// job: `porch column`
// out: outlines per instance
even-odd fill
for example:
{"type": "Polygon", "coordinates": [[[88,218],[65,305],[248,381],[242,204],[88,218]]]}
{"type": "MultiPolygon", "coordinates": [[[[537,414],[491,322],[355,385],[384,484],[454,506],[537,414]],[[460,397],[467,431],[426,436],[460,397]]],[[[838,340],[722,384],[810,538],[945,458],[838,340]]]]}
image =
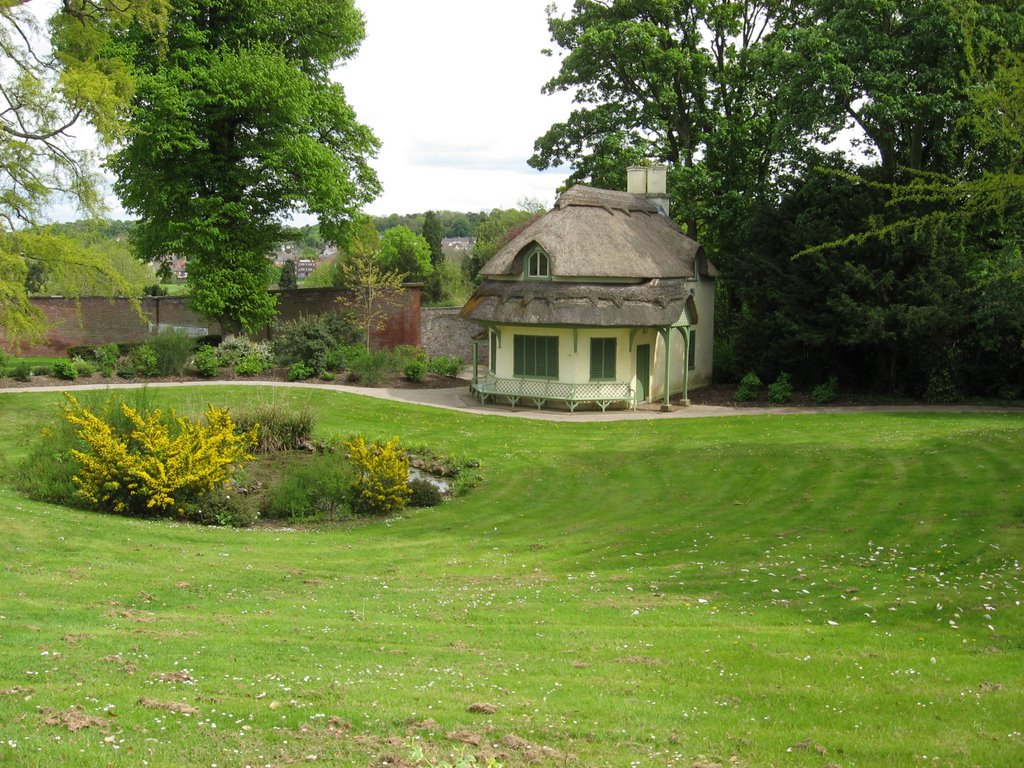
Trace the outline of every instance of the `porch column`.
{"type": "Polygon", "coordinates": [[[671,372],[671,352],[672,346],[671,342],[672,338],[671,328],[666,328],[663,332],[665,343],[664,385],[664,398],[661,410],[665,412],[670,410],[670,394],[671,372]]]}
{"type": "Polygon", "coordinates": [[[685,326],[679,329],[684,339],[683,360],[683,391],[681,404],[689,407],[690,403],[688,396],[688,383],[690,364],[689,355],[692,330],[692,326],[685,326]]]}
{"type": "Polygon", "coordinates": [[[478,367],[479,349],[480,339],[472,339],[472,359],[473,363],[472,376],[472,389],[475,390],[478,383],[478,367]]]}

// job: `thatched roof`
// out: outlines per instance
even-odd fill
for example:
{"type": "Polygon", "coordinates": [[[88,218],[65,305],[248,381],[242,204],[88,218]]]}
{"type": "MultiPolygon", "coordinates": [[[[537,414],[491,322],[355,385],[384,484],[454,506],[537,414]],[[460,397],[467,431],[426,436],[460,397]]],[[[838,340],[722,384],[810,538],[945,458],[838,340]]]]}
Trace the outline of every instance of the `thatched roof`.
{"type": "Polygon", "coordinates": [[[530,325],[617,327],[668,327],[685,318],[685,322],[696,323],[698,319],[694,302],[683,279],[656,280],[636,284],[590,283],[566,283],[546,281],[484,281],[463,308],[461,314],[465,317],[484,322],[530,325]]]}
{"type": "Polygon", "coordinates": [[[532,224],[502,248],[479,272],[484,278],[518,275],[522,273],[522,259],[536,244],[543,248],[551,260],[551,273],[559,279],[601,278],[633,281],[657,278],[694,277],[695,262],[705,271],[706,260],[698,257],[700,245],[681,232],[671,219],[659,213],[658,208],[644,196],[577,185],[563,193],[552,210],[532,224]]]}
{"type": "Polygon", "coordinates": [[[645,196],[575,185],[561,196],[552,210],[510,241],[480,270],[484,280],[462,310],[462,316],[482,322],[518,324],[611,327],[665,327],[681,321],[697,323],[696,310],[686,280],[695,277],[695,270],[712,278],[716,273],[695,241],[688,237],[645,196]],[[523,280],[523,259],[539,245],[549,255],[552,280],[523,280]]]}

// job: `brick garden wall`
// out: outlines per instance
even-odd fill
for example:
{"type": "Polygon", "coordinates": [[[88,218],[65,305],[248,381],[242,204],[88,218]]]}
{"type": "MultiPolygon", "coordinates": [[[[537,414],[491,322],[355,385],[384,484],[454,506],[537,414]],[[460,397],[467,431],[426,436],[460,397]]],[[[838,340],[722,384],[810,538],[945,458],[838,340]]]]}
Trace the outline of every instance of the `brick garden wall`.
{"type": "MultiPolygon", "coordinates": [[[[127,299],[84,298],[77,300],[60,297],[33,297],[31,302],[43,311],[52,326],[43,345],[21,348],[21,355],[63,355],[69,346],[84,345],[96,346],[112,342],[144,342],[151,335],[168,328],[183,330],[194,336],[224,333],[220,325],[188,309],[185,297],[147,297],[140,300],[137,306],[127,299]]],[[[371,332],[371,347],[376,348],[405,344],[416,346],[421,345],[420,322],[420,289],[418,285],[409,285],[390,309],[390,316],[385,330],[371,332]]],[[[335,289],[297,289],[271,292],[278,296],[279,318],[285,320],[337,311],[337,298],[345,292],[335,289]]],[[[0,349],[13,351],[6,341],[0,327],[0,349]]]]}

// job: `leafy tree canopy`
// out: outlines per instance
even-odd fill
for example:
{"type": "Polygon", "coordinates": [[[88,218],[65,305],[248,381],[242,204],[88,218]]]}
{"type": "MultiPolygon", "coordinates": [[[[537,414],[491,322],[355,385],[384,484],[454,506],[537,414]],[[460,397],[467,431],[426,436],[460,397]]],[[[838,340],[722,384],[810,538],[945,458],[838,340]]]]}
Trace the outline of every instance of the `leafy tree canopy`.
{"type": "MultiPolygon", "coordinates": [[[[0,52],[6,65],[0,71],[0,223],[0,327],[14,345],[42,340],[46,320],[28,301],[25,280],[31,263],[34,272],[56,278],[77,269],[102,278],[98,283],[109,293],[131,290],[110,261],[53,231],[27,231],[38,222],[49,204],[58,198],[72,201],[89,215],[96,215],[103,209],[92,154],[75,146],[73,134],[85,120],[92,124],[102,142],[116,141],[122,134],[121,115],[134,90],[130,68],[109,50],[110,30],[133,22],[158,29],[166,11],[160,0],[142,0],[124,5],[105,0],[64,0],[50,21],[51,41],[47,40],[27,3],[0,2],[0,52]]],[[[67,293],[77,294],[79,281],[66,284],[67,293]]]]}
{"type": "Polygon", "coordinates": [[[329,77],[338,63],[354,55],[364,34],[362,16],[350,0],[180,0],[169,13],[165,34],[136,23],[114,33],[115,41],[138,73],[128,140],[109,162],[117,177],[115,187],[126,208],[140,216],[135,242],[139,255],[151,259],[170,253],[188,257],[191,294],[194,306],[206,315],[254,330],[269,321],[275,309],[267,291],[269,272],[265,254],[281,239],[282,219],[295,211],[316,214],[325,225],[344,221],[379,192],[379,183],[368,163],[379,145],[370,130],[358,122],[341,86],[329,77]]]}
{"type": "Polygon", "coordinates": [[[410,281],[422,282],[433,273],[434,269],[431,258],[430,246],[425,238],[402,226],[397,226],[386,231],[381,238],[380,248],[378,258],[382,266],[386,270],[405,274],[410,281]]]}

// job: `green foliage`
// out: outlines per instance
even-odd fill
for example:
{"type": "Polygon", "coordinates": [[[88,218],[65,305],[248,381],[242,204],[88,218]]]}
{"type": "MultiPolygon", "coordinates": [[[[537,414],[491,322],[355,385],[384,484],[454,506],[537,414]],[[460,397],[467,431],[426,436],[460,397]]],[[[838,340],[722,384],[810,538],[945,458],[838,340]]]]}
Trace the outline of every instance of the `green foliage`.
{"type": "Polygon", "coordinates": [[[453,378],[458,376],[464,365],[461,359],[453,356],[440,355],[430,360],[428,364],[428,370],[439,375],[453,378]]]}
{"type": "Polygon", "coordinates": [[[750,372],[741,379],[740,384],[734,394],[734,400],[741,402],[746,402],[754,400],[759,396],[762,385],[761,379],[754,373],[750,372]]]}
{"type": "Polygon", "coordinates": [[[538,212],[518,209],[497,210],[496,209],[481,223],[477,231],[477,237],[472,249],[463,262],[463,270],[470,282],[477,282],[480,269],[494,256],[498,249],[538,217],[538,212]]]}
{"type": "Polygon", "coordinates": [[[344,312],[352,314],[356,326],[362,331],[366,352],[370,349],[370,331],[383,329],[386,325],[390,307],[400,298],[405,274],[384,269],[370,252],[356,252],[350,254],[344,262],[338,263],[342,285],[350,292],[348,296],[339,297],[338,301],[344,312]]]}
{"type": "Polygon", "coordinates": [[[263,367],[259,370],[265,370],[272,367],[274,360],[273,349],[269,341],[255,341],[245,336],[239,335],[228,335],[216,349],[217,358],[222,367],[236,367],[246,361],[249,367],[263,367]]]}
{"type": "Polygon", "coordinates": [[[420,478],[409,480],[410,496],[408,504],[410,507],[423,508],[436,506],[443,501],[443,496],[437,486],[428,480],[420,478]]]}
{"type": "Polygon", "coordinates": [[[424,364],[423,351],[416,348],[399,346],[391,349],[383,349],[372,352],[362,352],[356,355],[351,347],[345,358],[345,368],[350,378],[363,386],[376,387],[397,376],[403,375],[409,365],[415,363],[424,364]]]}
{"type": "Polygon", "coordinates": [[[330,79],[329,72],[356,53],[364,32],[362,17],[351,0],[326,3],[304,0],[240,9],[226,0],[192,0],[171,10],[165,30],[130,24],[117,38],[136,72],[136,91],[129,140],[109,161],[117,177],[115,188],[127,209],[141,217],[133,239],[138,252],[148,260],[170,252],[189,258],[188,282],[193,306],[205,315],[255,331],[273,317],[274,301],[267,292],[270,276],[266,255],[281,238],[284,214],[301,209],[329,222],[345,219],[378,194],[379,182],[367,162],[379,145],[369,129],[357,122],[341,86],[330,79]]]}
{"type": "Polygon", "coordinates": [[[201,525],[228,526],[239,528],[252,526],[259,518],[256,508],[246,502],[243,495],[229,484],[222,488],[217,488],[197,498],[184,501],[182,505],[183,516],[190,521],[201,525]]]}
{"type": "Polygon", "coordinates": [[[195,350],[195,343],[193,338],[183,331],[171,329],[166,329],[150,339],[148,343],[152,348],[156,356],[156,373],[161,376],[179,376],[183,374],[195,350]]]}
{"type": "Polygon", "coordinates": [[[202,377],[211,378],[217,376],[221,366],[216,348],[210,345],[204,344],[197,349],[193,357],[192,364],[197,373],[202,377]]]}
{"type": "Polygon", "coordinates": [[[839,384],[838,376],[831,376],[826,382],[818,384],[812,389],[811,396],[813,401],[820,405],[828,404],[833,402],[838,398],[839,384]]]}
{"type": "Polygon", "coordinates": [[[310,446],[315,419],[313,412],[307,408],[294,410],[279,404],[265,404],[250,409],[234,412],[233,416],[236,427],[242,433],[256,431],[257,439],[253,449],[255,453],[261,454],[305,448],[310,446]]]}
{"type": "Polygon", "coordinates": [[[351,467],[345,460],[332,453],[314,455],[308,461],[291,467],[268,492],[263,510],[263,516],[272,519],[282,519],[292,522],[315,520],[337,520],[347,515],[353,476],[351,467]]]}
{"type": "Polygon", "coordinates": [[[9,374],[12,379],[22,382],[29,382],[32,376],[33,370],[32,364],[24,361],[18,361],[11,369],[9,374]]]}
{"type": "Polygon", "coordinates": [[[378,258],[383,270],[406,275],[406,279],[413,282],[424,282],[434,271],[430,244],[421,236],[416,234],[406,227],[398,226],[388,230],[382,235],[378,258]]]}
{"type": "Polygon", "coordinates": [[[54,361],[53,368],[53,374],[58,378],[64,380],[74,380],[78,378],[79,373],[73,361],[62,359],[54,361]]]}
{"type": "Polygon", "coordinates": [[[234,365],[234,370],[237,375],[246,377],[250,376],[254,376],[264,372],[272,367],[272,362],[264,355],[255,353],[251,353],[246,355],[234,365]]]}
{"type": "Polygon", "coordinates": [[[292,259],[286,259],[283,264],[278,282],[278,288],[283,290],[296,289],[298,286],[295,261],[292,259]]]}
{"type": "Polygon", "coordinates": [[[273,348],[278,359],[285,363],[301,362],[313,371],[312,376],[328,370],[340,370],[343,361],[339,349],[342,345],[357,343],[361,337],[359,331],[353,324],[349,316],[341,312],[300,318],[275,324],[273,328],[273,348]]]}
{"type": "Polygon", "coordinates": [[[344,443],[353,472],[350,503],[353,511],[358,514],[384,515],[399,511],[408,503],[411,493],[408,483],[409,461],[408,456],[400,450],[398,437],[382,443],[367,443],[361,435],[344,443]]]}
{"type": "Polygon", "coordinates": [[[287,377],[288,381],[298,381],[307,380],[316,375],[315,370],[303,362],[299,361],[294,363],[289,367],[287,377]]]}
{"type": "Polygon", "coordinates": [[[790,376],[785,372],[781,372],[773,383],[767,385],[769,402],[776,404],[782,404],[790,401],[792,397],[793,389],[790,376]]]}
{"type": "Polygon", "coordinates": [[[422,382],[427,370],[427,365],[420,360],[413,360],[406,365],[404,371],[405,377],[410,381],[418,383],[422,382]]]}
{"type": "Polygon", "coordinates": [[[159,363],[157,354],[155,344],[151,341],[134,348],[129,355],[129,366],[134,375],[149,377],[157,376],[159,372],[159,363]]]}
{"type": "Polygon", "coordinates": [[[104,378],[109,378],[113,373],[120,355],[118,347],[116,343],[109,343],[99,347],[94,350],[94,354],[99,370],[104,378]]]}
{"type": "Polygon", "coordinates": [[[923,396],[925,401],[929,403],[951,403],[961,399],[961,395],[955,383],[950,369],[945,366],[935,371],[929,376],[927,386],[923,396]]]}

